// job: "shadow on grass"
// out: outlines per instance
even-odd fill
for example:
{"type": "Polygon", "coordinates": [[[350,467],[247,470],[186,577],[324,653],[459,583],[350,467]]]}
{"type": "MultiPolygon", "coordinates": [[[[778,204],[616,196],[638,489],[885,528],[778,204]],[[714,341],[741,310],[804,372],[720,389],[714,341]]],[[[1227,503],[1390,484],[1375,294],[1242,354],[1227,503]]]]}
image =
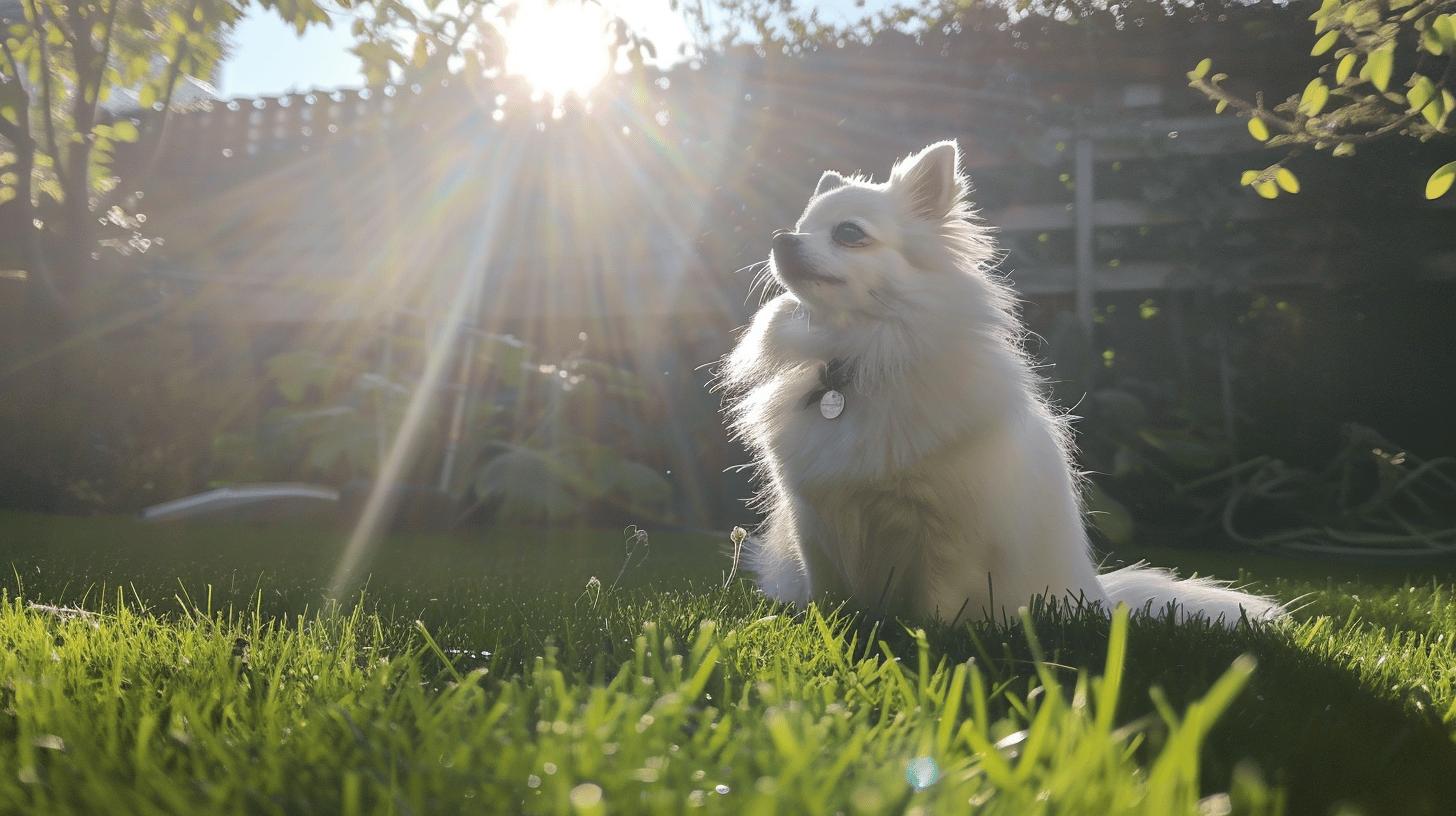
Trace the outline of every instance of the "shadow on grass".
{"type": "MultiPolygon", "coordinates": [[[[1298,642],[1299,628],[1241,626],[1232,631],[1204,623],[1172,624],[1165,620],[1133,619],[1119,718],[1159,720],[1149,689],[1160,689],[1176,712],[1201,696],[1239,654],[1253,654],[1259,662],[1250,684],[1210,734],[1202,770],[1205,791],[1228,790],[1236,768],[1251,762],[1268,781],[1285,789],[1291,813],[1326,814],[1350,804],[1367,814],[1448,814],[1456,812],[1456,743],[1438,708],[1423,690],[1382,686],[1341,659],[1312,652],[1298,642]]],[[[935,652],[951,661],[975,659],[999,682],[1037,684],[1031,650],[1019,625],[979,623],[952,629],[934,626],[926,633],[935,652]]],[[[1099,617],[1042,608],[1033,615],[1037,638],[1048,661],[1068,667],[1064,674],[1069,689],[1079,668],[1102,666],[1106,656],[1107,623],[1099,617]]],[[[900,627],[881,627],[893,649],[906,649],[914,640],[900,627]]],[[[1162,730],[1153,727],[1146,749],[1158,748],[1162,730]]]]}

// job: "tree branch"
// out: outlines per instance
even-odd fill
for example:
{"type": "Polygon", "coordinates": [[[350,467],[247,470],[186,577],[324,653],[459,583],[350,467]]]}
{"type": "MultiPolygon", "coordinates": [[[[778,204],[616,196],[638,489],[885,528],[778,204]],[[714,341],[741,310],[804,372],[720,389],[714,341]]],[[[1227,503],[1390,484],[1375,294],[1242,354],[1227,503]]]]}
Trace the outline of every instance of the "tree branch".
{"type": "MultiPolygon", "coordinates": [[[[154,125],[148,125],[148,131],[155,129],[158,135],[147,155],[145,167],[138,175],[143,178],[150,177],[156,167],[160,157],[166,134],[166,127],[170,114],[171,102],[180,77],[182,58],[187,46],[187,41],[184,34],[179,46],[168,68],[165,80],[164,96],[161,101],[162,107],[154,125]]],[[[119,187],[101,195],[97,211],[105,211],[118,195],[119,187]]],[[[192,0],[188,13],[189,29],[193,25],[192,16],[202,0],[192,0]]]]}
{"type": "Polygon", "coordinates": [[[114,36],[114,26],[118,8],[123,0],[113,0],[106,14],[102,45],[99,51],[92,47],[89,36],[85,38],[89,64],[86,71],[82,71],[78,60],[77,82],[79,92],[76,96],[73,113],[77,134],[87,135],[96,122],[100,98],[100,91],[105,81],[107,65],[114,36]]]}
{"type": "Polygon", "coordinates": [[[46,33],[45,22],[37,0],[27,0],[29,7],[40,53],[41,93],[43,124],[47,142],[47,148],[53,160],[53,171],[60,181],[63,189],[67,187],[67,171],[63,166],[64,160],[61,154],[55,126],[53,107],[52,86],[52,68],[46,33]]]}
{"type": "Polygon", "coordinates": [[[17,123],[13,125],[0,117],[0,134],[16,145],[18,149],[33,153],[34,143],[29,132],[29,110],[30,98],[23,85],[19,81],[22,72],[19,64],[5,38],[0,37],[0,50],[5,57],[15,78],[14,88],[20,102],[17,106],[17,123]]]}
{"type": "MultiPolygon", "coordinates": [[[[182,60],[188,46],[187,33],[183,33],[166,75],[162,104],[161,116],[158,126],[159,130],[164,127],[168,116],[175,89],[180,77],[182,60]]],[[[194,16],[200,5],[200,0],[192,0],[186,17],[189,33],[195,25],[194,16]]]]}

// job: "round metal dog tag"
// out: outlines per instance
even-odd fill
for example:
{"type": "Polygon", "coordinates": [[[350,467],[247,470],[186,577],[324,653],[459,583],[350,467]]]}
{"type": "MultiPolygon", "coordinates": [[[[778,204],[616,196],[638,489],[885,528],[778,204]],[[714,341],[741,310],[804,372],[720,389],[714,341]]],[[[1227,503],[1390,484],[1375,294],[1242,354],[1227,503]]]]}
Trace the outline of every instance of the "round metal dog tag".
{"type": "Polygon", "coordinates": [[[822,396],[819,403],[821,413],[824,418],[832,420],[841,415],[844,409],[845,401],[844,395],[836,390],[828,390],[822,396]]]}

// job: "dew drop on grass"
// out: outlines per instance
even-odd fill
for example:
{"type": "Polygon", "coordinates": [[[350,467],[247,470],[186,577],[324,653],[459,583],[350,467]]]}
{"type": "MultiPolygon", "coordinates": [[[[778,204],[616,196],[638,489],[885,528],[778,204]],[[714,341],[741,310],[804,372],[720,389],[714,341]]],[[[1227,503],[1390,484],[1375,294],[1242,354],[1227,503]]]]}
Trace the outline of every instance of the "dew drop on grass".
{"type": "Polygon", "coordinates": [[[936,762],[930,756],[914,758],[907,764],[906,775],[907,781],[915,790],[923,790],[936,783],[940,775],[940,771],[936,762]]]}
{"type": "Polygon", "coordinates": [[[602,788],[594,783],[582,783],[572,789],[569,796],[571,804],[576,808],[581,809],[593,808],[600,804],[602,797],[602,788]]]}
{"type": "Polygon", "coordinates": [[[719,784],[714,787],[714,792],[719,795],[726,795],[731,792],[731,788],[725,784],[719,784]]]}

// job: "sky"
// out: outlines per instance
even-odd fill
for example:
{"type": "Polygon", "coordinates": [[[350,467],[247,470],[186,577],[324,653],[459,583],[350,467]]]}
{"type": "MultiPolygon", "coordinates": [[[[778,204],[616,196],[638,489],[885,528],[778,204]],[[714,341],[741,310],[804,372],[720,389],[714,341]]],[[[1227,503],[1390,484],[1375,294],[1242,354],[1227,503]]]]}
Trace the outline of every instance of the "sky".
{"type": "Polygon", "coordinates": [[[331,29],[313,26],[300,38],[293,27],[285,23],[273,13],[261,10],[255,5],[234,32],[232,52],[220,69],[219,88],[226,97],[276,95],[292,90],[328,89],[360,86],[364,82],[358,61],[349,51],[353,41],[347,21],[335,24],[331,29]]]}

